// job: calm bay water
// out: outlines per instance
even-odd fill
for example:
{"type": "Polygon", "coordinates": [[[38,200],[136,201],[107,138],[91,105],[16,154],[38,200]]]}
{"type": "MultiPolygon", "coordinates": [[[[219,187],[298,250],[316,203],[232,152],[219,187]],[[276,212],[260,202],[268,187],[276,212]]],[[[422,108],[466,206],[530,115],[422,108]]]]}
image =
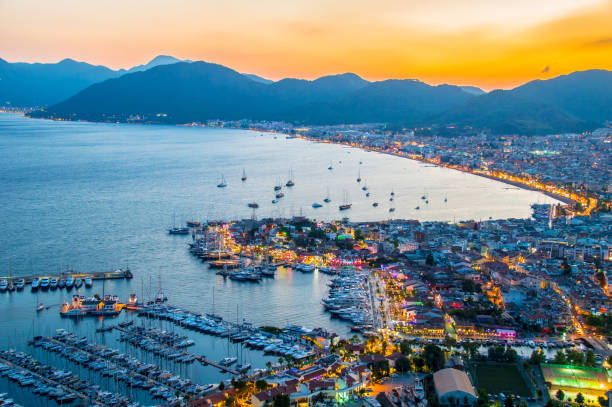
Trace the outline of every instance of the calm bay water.
{"type": "MultiPolygon", "coordinates": [[[[10,264],[14,276],[53,273],[72,268],[83,272],[108,270],[129,265],[135,276],[132,281],[107,282],[105,290],[126,299],[130,292],[152,296],[160,281],[171,303],[199,312],[211,312],[214,286],[216,312],[230,319],[243,318],[253,323],[283,326],[288,323],[325,328],[342,334],[347,332],[346,326],[324,313],[319,300],[326,295],[328,276],[281,271],[276,279],[256,284],[236,283],[216,275],[198,260],[189,255],[186,245],[189,237],[169,236],[165,230],[175,222],[178,227],[189,219],[241,219],[253,215],[246,203],[259,202],[257,217],[302,215],[327,220],[348,216],[353,221],[393,219],[447,220],[530,217],[530,203],[557,202],[543,194],[519,189],[487,179],[400,158],[342,146],[312,143],[276,135],[241,130],[58,122],[26,119],[18,115],[0,114],[0,130],[0,275],[7,275],[10,264]],[[284,185],[292,169],[296,186],[284,189],[285,197],[273,204],[273,187],[279,178],[284,185]],[[341,214],[337,209],[347,194],[354,208],[341,214]],[[322,202],[329,188],[332,203],[314,210],[311,203],[322,202]],[[389,193],[395,191],[394,213],[389,213],[389,193]],[[227,181],[227,189],[216,188],[223,175],[227,181]],[[370,198],[360,189],[365,183],[369,188],[370,198]],[[249,180],[239,181],[244,168],[249,180]],[[360,185],[355,181],[359,170],[363,180],[360,185]],[[419,198],[426,193],[429,205],[419,198]],[[374,200],[380,203],[378,208],[371,207],[374,200]]],[[[54,307],[37,315],[35,311],[36,297],[28,288],[20,293],[0,294],[0,345],[23,347],[23,338],[34,333],[49,333],[62,326],[118,347],[113,335],[92,334],[93,327],[101,322],[89,319],[78,324],[58,318],[58,305],[72,295],[62,291],[40,293],[40,301],[54,307]]],[[[239,352],[238,348],[229,349],[225,340],[192,333],[188,334],[198,341],[197,351],[216,359],[239,352]]],[[[201,383],[213,382],[225,376],[212,368],[202,368],[197,374],[201,383]]],[[[249,352],[247,359],[260,368],[269,360],[259,352],[249,352]]],[[[99,282],[83,295],[103,292],[99,282]]]]}

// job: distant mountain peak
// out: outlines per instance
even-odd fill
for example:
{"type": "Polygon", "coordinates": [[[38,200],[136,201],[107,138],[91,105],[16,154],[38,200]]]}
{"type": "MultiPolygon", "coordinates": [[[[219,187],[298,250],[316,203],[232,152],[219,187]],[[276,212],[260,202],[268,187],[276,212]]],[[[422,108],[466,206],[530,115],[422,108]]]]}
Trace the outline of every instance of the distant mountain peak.
{"type": "Polygon", "coordinates": [[[242,73],[244,76],[256,82],[262,83],[265,84],[269,84],[274,83],[274,81],[257,75],[256,74],[242,73]]]}
{"type": "Polygon", "coordinates": [[[145,64],[135,66],[127,70],[127,73],[131,73],[136,72],[145,71],[154,67],[162,65],[168,65],[177,63],[182,62],[187,62],[191,63],[191,60],[181,60],[177,58],[171,56],[165,55],[158,55],[152,59],[152,60],[145,64]]]}

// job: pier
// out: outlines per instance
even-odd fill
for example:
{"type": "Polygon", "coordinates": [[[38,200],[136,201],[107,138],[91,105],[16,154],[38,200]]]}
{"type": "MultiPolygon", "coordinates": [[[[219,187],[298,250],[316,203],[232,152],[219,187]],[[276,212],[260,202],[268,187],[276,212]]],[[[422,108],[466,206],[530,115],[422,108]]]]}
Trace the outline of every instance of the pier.
{"type": "MultiPolygon", "coordinates": [[[[206,365],[210,365],[224,372],[237,376],[243,375],[243,373],[214,361],[210,360],[203,356],[197,355],[184,350],[181,351],[177,348],[171,345],[167,345],[168,348],[178,351],[180,351],[182,355],[190,356],[202,364],[206,365]]],[[[144,338],[150,341],[159,341],[159,339],[145,333],[139,332],[138,334],[144,338]]],[[[113,327],[125,334],[135,334],[134,332],[128,329],[118,326],[113,327]]],[[[138,346],[132,344],[132,346],[138,346]]]]}
{"type": "Polygon", "coordinates": [[[198,361],[203,364],[208,364],[217,368],[224,372],[229,373],[233,375],[239,376],[243,374],[226,366],[222,365],[217,362],[212,361],[200,356],[195,356],[198,361]]]}
{"type": "Polygon", "coordinates": [[[71,276],[76,279],[84,279],[89,276],[93,280],[132,279],[133,275],[128,267],[126,270],[118,269],[114,271],[106,272],[100,272],[82,273],[69,270],[56,274],[46,274],[22,276],[2,276],[0,279],[3,279],[15,281],[23,278],[26,284],[31,284],[35,278],[39,278],[46,277],[50,278],[55,277],[59,279],[71,276]]]}

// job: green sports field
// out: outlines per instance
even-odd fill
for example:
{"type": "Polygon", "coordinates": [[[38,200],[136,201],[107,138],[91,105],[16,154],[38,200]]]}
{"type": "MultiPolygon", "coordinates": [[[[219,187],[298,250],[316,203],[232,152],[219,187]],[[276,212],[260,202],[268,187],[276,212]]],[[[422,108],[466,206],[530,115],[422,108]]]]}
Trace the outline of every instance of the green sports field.
{"type": "Polygon", "coordinates": [[[518,395],[522,397],[528,397],[532,396],[528,386],[525,382],[517,367],[513,364],[495,363],[477,363],[473,365],[477,383],[476,387],[485,389],[490,394],[498,394],[500,393],[518,395]]]}

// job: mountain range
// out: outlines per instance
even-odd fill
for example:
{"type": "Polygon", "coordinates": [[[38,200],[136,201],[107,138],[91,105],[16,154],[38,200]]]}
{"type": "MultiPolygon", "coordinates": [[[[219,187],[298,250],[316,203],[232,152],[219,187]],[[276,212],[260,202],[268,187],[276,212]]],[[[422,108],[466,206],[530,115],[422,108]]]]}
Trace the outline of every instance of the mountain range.
{"type": "Polygon", "coordinates": [[[148,63],[126,70],[113,71],[107,68],[66,60],[56,64],[9,64],[0,59],[0,101],[9,99],[14,106],[30,97],[38,101],[28,105],[49,106],[30,114],[34,117],[78,119],[97,121],[123,121],[137,115],[153,122],[177,123],[200,122],[213,119],[232,120],[246,119],[263,120],[282,120],[308,124],[326,124],[383,122],[414,126],[442,125],[469,126],[498,133],[542,133],[587,130],[612,119],[612,72],[603,70],[582,71],[547,80],[536,80],[510,90],[498,90],[488,93],[474,87],[447,85],[432,86],[417,80],[388,80],[369,82],[352,73],[326,76],[311,81],[291,78],[274,82],[252,74],[243,74],[221,65],[199,61],[183,61],[167,56],[159,56],[148,63]],[[21,72],[11,76],[7,72],[21,72]]]}

